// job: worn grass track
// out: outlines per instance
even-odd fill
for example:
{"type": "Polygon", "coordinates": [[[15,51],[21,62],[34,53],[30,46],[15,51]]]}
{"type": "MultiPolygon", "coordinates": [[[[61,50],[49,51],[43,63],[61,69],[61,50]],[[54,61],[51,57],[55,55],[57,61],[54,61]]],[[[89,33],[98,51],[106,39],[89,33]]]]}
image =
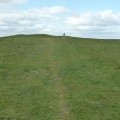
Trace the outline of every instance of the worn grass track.
{"type": "Polygon", "coordinates": [[[63,83],[62,84],[62,79],[59,74],[58,71],[59,65],[60,67],[59,61],[61,56],[58,57],[55,55],[59,54],[57,49],[59,49],[60,45],[60,41],[57,41],[57,44],[56,42],[56,38],[54,42],[49,40],[50,39],[46,39],[46,43],[47,43],[45,53],[48,60],[48,64],[47,68],[48,70],[47,74],[49,75],[51,80],[53,81],[55,90],[55,94],[57,95],[58,101],[56,101],[57,103],[58,109],[57,118],[55,119],[62,120],[67,120],[71,119],[68,117],[70,116],[69,113],[69,109],[67,104],[68,104],[65,98],[67,93],[66,94],[66,89],[63,83]]]}
{"type": "Polygon", "coordinates": [[[29,36],[17,36],[2,38],[0,38],[0,120],[119,120],[120,118],[120,51],[120,41],[115,41],[84,39],[68,37],[57,37],[45,35],[33,35],[29,36]]]}

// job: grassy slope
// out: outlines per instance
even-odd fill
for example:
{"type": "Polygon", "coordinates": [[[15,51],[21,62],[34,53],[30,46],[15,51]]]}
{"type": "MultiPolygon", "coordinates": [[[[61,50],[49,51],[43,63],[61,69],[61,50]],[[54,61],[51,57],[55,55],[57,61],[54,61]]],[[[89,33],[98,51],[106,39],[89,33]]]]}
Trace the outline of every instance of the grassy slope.
{"type": "Polygon", "coordinates": [[[17,36],[4,38],[0,38],[0,120],[119,120],[120,118],[120,41],[90,40],[86,40],[74,38],[67,37],[63,39],[62,37],[53,37],[51,36],[38,35],[34,36],[17,36]]]}

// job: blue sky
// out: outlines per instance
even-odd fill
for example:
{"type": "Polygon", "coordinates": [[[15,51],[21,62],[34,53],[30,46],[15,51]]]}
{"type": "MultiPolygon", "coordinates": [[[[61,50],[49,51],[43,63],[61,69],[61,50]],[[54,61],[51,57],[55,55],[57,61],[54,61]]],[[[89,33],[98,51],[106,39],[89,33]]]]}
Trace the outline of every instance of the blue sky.
{"type": "Polygon", "coordinates": [[[120,9],[119,4],[120,6],[120,0],[19,0],[21,1],[15,0],[1,0],[0,3],[0,36],[12,35],[17,34],[47,34],[60,35],[64,32],[69,35],[82,37],[103,38],[120,38],[120,9]]]}
{"type": "Polygon", "coordinates": [[[39,7],[48,6],[46,7],[57,6],[63,6],[69,8],[69,9],[81,12],[86,11],[95,11],[102,10],[111,9],[116,11],[120,10],[120,0],[29,0],[27,4],[24,5],[24,8],[39,7]]]}

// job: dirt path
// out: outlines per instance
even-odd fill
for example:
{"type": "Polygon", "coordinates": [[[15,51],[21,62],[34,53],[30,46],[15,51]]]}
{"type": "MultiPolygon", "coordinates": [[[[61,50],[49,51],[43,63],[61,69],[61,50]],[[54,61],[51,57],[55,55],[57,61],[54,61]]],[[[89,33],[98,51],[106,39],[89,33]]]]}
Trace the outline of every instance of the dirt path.
{"type": "Polygon", "coordinates": [[[59,74],[57,69],[59,68],[58,66],[59,62],[59,58],[56,58],[54,57],[56,50],[57,52],[56,48],[57,48],[56,44],[52,41],[47,42],[49,43],[48,47],[49,51],[49,55],[48,53],[49,59],[49,67],[48,65],[49,70],[49,74],[51,74],[51,78],[54,82],[56,90],[56,92],[58,99],[57,103],[58,105],[58,110],[59,108],[57,117],[58,119],[56,120],[70,120],[70,116],[69,112],[70,114],[69,110],[68,103],[66,100],[66,88],[64,84],[63,83],[62,79],[59,74]]]}

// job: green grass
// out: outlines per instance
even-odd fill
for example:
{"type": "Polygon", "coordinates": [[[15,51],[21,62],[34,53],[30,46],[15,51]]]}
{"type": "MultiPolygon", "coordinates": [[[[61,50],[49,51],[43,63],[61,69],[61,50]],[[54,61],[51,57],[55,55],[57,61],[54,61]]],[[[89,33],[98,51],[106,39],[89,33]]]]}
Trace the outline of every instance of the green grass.
{"type": "Polygon", "coordinates": [[[87,39],[67,37],[65,38],[61,37],[57,37],[46,35],[19,35],[15,36],[0,38],[0,120],[120,120],[120,40],[103,40],[87,39]]]}

